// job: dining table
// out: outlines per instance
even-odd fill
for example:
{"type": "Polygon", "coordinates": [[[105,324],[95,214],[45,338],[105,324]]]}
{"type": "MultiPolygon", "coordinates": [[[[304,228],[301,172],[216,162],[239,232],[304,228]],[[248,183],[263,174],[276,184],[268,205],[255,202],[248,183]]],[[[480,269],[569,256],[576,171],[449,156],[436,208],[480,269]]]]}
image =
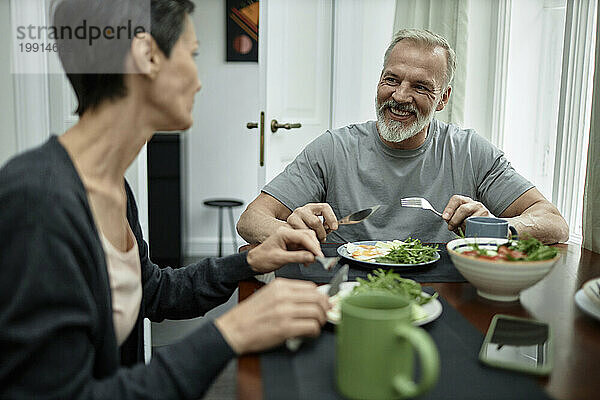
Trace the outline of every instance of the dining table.
{"type": "MultiPolygon", "coordinates": [[[[600,398],[600,321],[581,311],[574,300],[575,294],[587,280],[600,276],[600,255],[575,244],[557,244],[562,255],[548,275],[531,287],[521,292],[520,300],[511,302],[499,302],[485,299],[478,295],[475,287],[463,278],[445,280],[437,277],[435,273],[423,274],[424,279],[419,279],[419,271],[408,275],[421,283],[425,290],[437,292],[445,307],[442,314],[446,313],[462,320],[472,329],[471,338],[479,347],[495,313],[535,319],[548,323],[552,329],[554,366],[550,374],[544,377],[529,376],[513,372],[503,375],[499,372],[495,379],[510,390],[516,379],[531,380],[544,397],[563,400],[591,399],[600,398]]],[[[279,395],[273,396],[273,379],[267,379],[260,363],[265,361],[265,354],[248,354],[238,358],[237,383],[237,399],[248,400],[280,397],[286,388],[277,388],[279,395]]],[[[253,279],[239,282],[239,302],[244,300],[265,284],[253,279]]],[[[294,278],[313,280],[320,284],[327,282],[316,275],[304,274],[304,266],[298,265],[287,270],[296,272],[296,276],[282,276],[294,278]]],[[[279,350],[280,358],[301,356],[303,351],[308,352],[303,356],[315,358],[312,363],[322,362],[313,354],[309,354],[311,345],[297,350],[298,355],[286,355],[285,350],[279,350]]],[[[351,267],[350,280],[370,272],[359,267],[351,267]]],[[[473,344],[467,354],[455,355],[452,357],[469,357],[476,364],[477,352],[473,344]]],[[[328,248],[330,253],[340,244],[323,245],[324,252],[328,248]]],[[[324,327],[323,331],[333,338],[333,329],[324,327]]],[[[296,385],[310,386],[312,382],[295,382],[296,385]]],[[[460,369],[452,372],[457,377],[462,373],[460,369]]],[[[519,393],[514,393],[514,398],[522,398],[519,393]]],[[[448,273],[455,273],[450,264],[448,273]]],[[[297,397],[290,392],[288,399],[297,397]]],[[[449,371],[445,371],[442,364],[442,376],[449,371]]],[[[468,382],[469,377],[465,376],[463,381],[468,382]]],[[[333,365],[333,360],[328,360],[329,365],[333,365]]],[[[482,369],[491,367],[477,366],[482,369]]],[[[446,244],[439,244],[440,249],[446,244]]],[[[331,387],[336,388],[333,381],[331,387]]]]}

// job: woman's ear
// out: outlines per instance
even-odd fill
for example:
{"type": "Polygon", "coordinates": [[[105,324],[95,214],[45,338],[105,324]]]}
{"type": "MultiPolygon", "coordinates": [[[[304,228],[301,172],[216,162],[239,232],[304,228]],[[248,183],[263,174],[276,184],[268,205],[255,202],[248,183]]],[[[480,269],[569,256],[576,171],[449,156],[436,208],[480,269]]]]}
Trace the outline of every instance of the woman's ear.
{"type": "Polygon", "coordinates": [[[150,34],[146,32],[136,35],[132,41],[131,50],[131,57],[133,70],[132,72],[145,75],[151,79],[153,79],[157,76],[161,66],[162,56],[154,40],[150,34]]]}

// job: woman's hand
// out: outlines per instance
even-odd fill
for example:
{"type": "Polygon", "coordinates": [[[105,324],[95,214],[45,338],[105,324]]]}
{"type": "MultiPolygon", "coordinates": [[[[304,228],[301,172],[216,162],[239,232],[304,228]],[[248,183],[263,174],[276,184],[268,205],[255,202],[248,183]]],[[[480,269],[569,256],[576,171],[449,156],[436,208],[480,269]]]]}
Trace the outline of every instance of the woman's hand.
{"type": "Polygon", "coordinates": [[[323,256],[319,242],[314,231],[307,229],[296,230],[288,227],[280,227],[261,244],[248,252],[247,260],[252,269],[257,272],[266,273],[273,271],[285,264],[290,263],[302,263],[306,264],[314,262],[316,256],[323,256]]]}
{"type": "Polygon", "coordinates": [[[238,355],[247,353],[261,351],[279,345],[288,338],[304,336],[315,337],[320,334],[321,326],[327,321],[326,313],[330,306],[328,296],[319,292],[313,282],[277,278],[222,316],[215,320],[215,324],[227,342],[238,355]]]}

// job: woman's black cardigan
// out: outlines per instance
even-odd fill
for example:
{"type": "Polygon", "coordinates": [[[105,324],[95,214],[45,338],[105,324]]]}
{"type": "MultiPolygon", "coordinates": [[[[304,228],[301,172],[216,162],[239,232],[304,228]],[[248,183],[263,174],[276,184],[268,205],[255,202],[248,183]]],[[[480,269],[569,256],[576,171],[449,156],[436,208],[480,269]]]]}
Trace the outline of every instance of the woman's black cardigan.
{"type": "Polygon", "coordinates": [[[135,200],[127,182],[127,218],[138,243],[142,273],[143,298],[137,324],[122,347],[117,346],[113,324],[110,289],[104,254],[82,182],[68,154],[54,135],[44,145],[14,158],[0,170],[0,398],[93,398],[116,399],[141,398],[199,398],[234,354],[213,323],[206,323],[180,342],[156,350],[148,366],[143,363],[143,317],[156,321],[196,317],[227,300],[236,288],[238,281],[254,275],[243,253],[223,258],[210,258],[182,269],[160,268],[151,262],[139,223],[135,200]]]}

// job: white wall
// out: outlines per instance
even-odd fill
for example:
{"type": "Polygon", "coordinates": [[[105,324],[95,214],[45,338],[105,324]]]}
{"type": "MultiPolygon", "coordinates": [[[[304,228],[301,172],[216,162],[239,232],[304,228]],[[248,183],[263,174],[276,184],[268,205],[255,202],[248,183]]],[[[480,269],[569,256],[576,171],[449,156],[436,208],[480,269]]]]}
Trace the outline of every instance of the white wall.
{"type": "Polygon", "coordinates": [[[13,77],[11,73],[11,59],[10,55],[11,41],[12,36],[10,18],[9,5],[9,1],[0,1],[0,49],[4,56],[0,58],[0,119],[1,123],[0,134],[0,166],[17,152],[14,100],[14,94],[13,77]]]}
{"type": "Polygon", "coordinates": [[[467,45],[467,61],[457,59],[457,63],[466,63],[466,75],[464,117],[463,128],[475,129],[477,133],[491,140],[493,86],[494,82],[493,78],[495,50],[490,44],[493,40],[492,29],[494,17],[493,13],[492,0],[477,0],[469,2],[469,20],[468,25],[469,39],[467,45]]]}
{"type": "Polygon", "coordinates": [[[383,57],[386,49],[393,36],[393,31],[396,0],[347,1],[342,0],[335,3],[334,44],[333,109],[332,126],[334,128],[376,119],[375,104],[376,90],[383,64],[383,57]]]}
{"type": "MultiPolygon", "coordinates": [[[[196,10],[193,17],[200,44],[198,61],[199,73],[203,87],[196,97],[194,112],[194,125],[185,137],[186,179],[185,190],[186,194],[184,238],[186,245],[185,253],[190,255],[199,254],[217,254],[217,209],[204,207],[203,200],[215,197],[231,197],[243,200],[246,204],[257,196],[257,181],[251,182],[236,180],[236,172],[241,168],[258,168],[258,129],[246,130],[246,122],[259,120],[258,79],[258,64],[246,62],[226,62],[226,25],[225,0],[196,1],[196,10]],[[238,159],[245,153],[255,154],[256,162],[249,166],[240,165],[238,159]]],[[[224,252],[233,253],[228,216],[224,214],[224,252]]],[[[234,209],[234,217],[236,221],[245,207],[234,209]]],[[[238,246],[242,239],[238,237],[238,246]]]]}

